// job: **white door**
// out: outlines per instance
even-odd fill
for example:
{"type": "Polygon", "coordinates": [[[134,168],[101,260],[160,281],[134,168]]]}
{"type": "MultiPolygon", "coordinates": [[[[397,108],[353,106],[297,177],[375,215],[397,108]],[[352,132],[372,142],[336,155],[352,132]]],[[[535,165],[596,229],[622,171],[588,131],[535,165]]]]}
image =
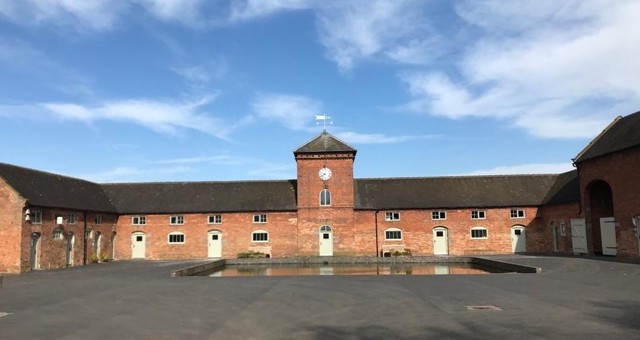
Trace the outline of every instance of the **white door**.
{"type": "Polygon", "coordinates": [[[34,270],[38,269],[39,265],[38,260],[38,252],[40,236],[40,233],[33,233],[31,238],[30,249],[30,265],[32,270],[34,270]]]}
{"type": "Polygon", "coordinates": [[[447,229],[443,227],[433,228],[433,231],[434,255],[448,255],[448,236],[447,229]]]}
{"type": "Polygon", "coordinates": [[[586,234],[586,226],[585,219],[571,219],[571,228],[572,246],[573,254],[577,254],[588,253],[586,234]]]}
{"type": "Polygon", "coordinates": [[[515,226],[511,228],[511,232],[512,248],[513,253],[517,253],[526,252],[526,236],[525,227],[521,226],[515,226]]]}
{"type": "Polygon", "coordinates": [[[69,267],[73,265],[73,250],[75,238],[75,235],[71,234],[69,234],[67,238],[66,251],[66,266],[69,267]]]}
{"type": "Polygon", "coordinates": [[[600,225],[602,244],[602,251],[603,255],[617,255],[617,246],[615,226],[615,221],[614,217],[606,217],[600,219],[600,225]]]}
{"type": "Polygon", "coordinates": [[[319,256],[333,256],[333,245],[332,232],[331,227],[325,225],[320,228],[319,239],[319,256]]]}
{"type": "Polygon", "coordinates": [[[132,236],[132,258],[145,258],[146,235],[143,233],[137,232],[139,233],[134,233],[132,236]]]}
{"type": "Polygon", "coordinates": [[[213,258],[218,258],[222,257],[222,233],[219,231],[210,231],[208,234],[208,257],[213,258]]]}

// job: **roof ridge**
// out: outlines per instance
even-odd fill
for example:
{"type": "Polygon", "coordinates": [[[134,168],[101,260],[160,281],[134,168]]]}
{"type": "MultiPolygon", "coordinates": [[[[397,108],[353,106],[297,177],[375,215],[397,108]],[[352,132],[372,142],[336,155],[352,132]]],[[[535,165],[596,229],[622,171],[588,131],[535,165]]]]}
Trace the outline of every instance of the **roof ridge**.
{"type": "Polygon", "coordinates": [[[594,145],[615,125],[620,121],[624,118],[623,117],[619,115],[611,122],[593,139],[573,158],[572,157],[572,162],[575,164],[576,161],[583,155],[594,145]]]}
{"type": "Polygon", "coordinates": [[[95,182],[85,179],[73,176],[61,174],[43,170],[31,168],[23,166],[12,164],[1,162],[0,161],[0,166],[6,166],[16,168],[23,170],[30,171],[47,175],[57,177],[62,177],[66,178],[85,182],[95,184],[100,184],[95,182]]]}
{"type": "Polygon", "coordinates": [[[541,177],[558,176],[562,174],[570,172],[576,170],[572,170],[562,173],[535,174],[504,174],[482,175],[448,175],[436,176],[414,177],[383,177],[361,178],[353,178],[356,180],[381,180],[410,179],[445,179],[468,178],[494,178],[517,177],[541,177]]]}
{"type": "Polygon", "coordinates": [[[165,184],[197,184],[220,183],[227,183],[231,184],[236,183],[264,183],[287,182],[296,181],[296,179],[283,179],[279,180],[240,180],[218,181],[170,181],[148,182],[122,182],[102,183],[98,183],[99,185],[104,186],[127,185],[142,185],[165,184]]]}

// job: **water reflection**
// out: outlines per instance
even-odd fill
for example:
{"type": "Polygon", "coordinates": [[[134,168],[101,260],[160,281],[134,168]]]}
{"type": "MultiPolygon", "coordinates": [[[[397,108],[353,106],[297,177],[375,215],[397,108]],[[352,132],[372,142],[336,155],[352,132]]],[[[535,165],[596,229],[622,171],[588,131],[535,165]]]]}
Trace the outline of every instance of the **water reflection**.
{"type": "Polygon", "coordinates": [[[207,273],[204,275],[217,277],[224,276],[297,276],[320,275],[436,275],[485,274],[498,272],[492,269],[472,264],[460,263],[440,263],[436,264],[393,264],[351,265],[338,264],[327,265],[228,265],[223,268],[212,273],[207,273]]]}

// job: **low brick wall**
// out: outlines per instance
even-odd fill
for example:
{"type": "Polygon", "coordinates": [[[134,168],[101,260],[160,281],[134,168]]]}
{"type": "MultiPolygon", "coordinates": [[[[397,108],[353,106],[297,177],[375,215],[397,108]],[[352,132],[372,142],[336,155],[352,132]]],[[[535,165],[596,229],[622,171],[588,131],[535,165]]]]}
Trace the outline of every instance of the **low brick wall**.
{"type": "Polygon", "coordinates": [[[473,257],[471,263],[481,265],[486,267],[490,267],[495,268],[509,272],[524,273],[540,273],[542,269],[538,267],[534,267],[516,264],[502,261],[494,260],[483,258],[473,257]]]}
{"type": "Polygon", "coordinates": [[[171,272],[171,276],[174,277],[189,276],[193,276],[203,272],[210,271],[220,268],[224,267],[226,260],[223,259],[187,267],[177,270],[171,272]]]}

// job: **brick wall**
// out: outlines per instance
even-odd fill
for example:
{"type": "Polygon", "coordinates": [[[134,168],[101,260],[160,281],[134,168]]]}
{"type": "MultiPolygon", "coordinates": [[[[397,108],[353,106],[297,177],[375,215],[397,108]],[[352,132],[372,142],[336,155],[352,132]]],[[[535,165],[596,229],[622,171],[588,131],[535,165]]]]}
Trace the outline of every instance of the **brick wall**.
{"type": "Polygon", "coordinates": [[[16,273],[21,272],[20,259],[21,249],[22,225],[24,217],[24,213],[23,208],[25,204],[25,200],[18,194],[0,177],[0,259],[0,273],[16,273]]]}
{"type": "Polygon", "coordinates": [[[590,206],[590,185],[597,180],[603,180],[610,186],[613,196],[614,218],[620,224],[616,229],[617,246],[618,256],[625,257],[639,257],[638,241],[632,221],[632,217],[640,215],[640,148],[634,148],[599,157],[594,159],[579,163],[578,168],[583,208],[582,217],[586,219],[589,249],[593,252],[594,246],[593,241],[599,238],[594,238],[593,231],[599,231],[594,227],[595,223],[599,225],[599,221],[594,221],[592,217],[592,210],[598,208],[590,206]]]}
{"type": "Polygon", "coordinates": [[[531,252],[538,253],[549,253],[572,254],[571,223],[571,219],[580,218],[581,207],[579,202],[573,202],[571,203],[559,204],[544,206],[538,210],[538,216],[540,220],[536,227],[529,230],[528,237],[528,244],[531,252]],[[556,229],[556,241],[557,251],[554,251],[554,226],[556,229]]]}

